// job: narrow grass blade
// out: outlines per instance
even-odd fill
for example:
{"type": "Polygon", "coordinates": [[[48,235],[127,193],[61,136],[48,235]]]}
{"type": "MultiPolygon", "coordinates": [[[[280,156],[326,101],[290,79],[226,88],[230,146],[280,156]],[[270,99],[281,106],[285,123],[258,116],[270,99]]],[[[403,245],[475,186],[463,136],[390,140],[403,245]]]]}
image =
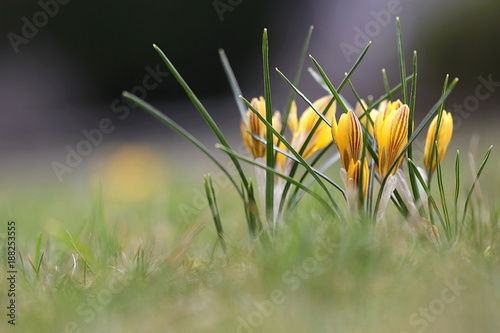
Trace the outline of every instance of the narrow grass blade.
{"type": "Polygon", "coordinates": [[[398,51],[399,61],[399,66],[401,78],[402,87],[401,92],[403,103],[403,104],[407,104],[407,88],[405,79],[406,75],[406,70],[404,54],[404,49],[402,35],[402,31],[399,17],[396,18],[397,28],[398,51]]]}
{"type": "Polygon", "coordinates": [[[222,65],[225,73],[228,79],[233,95],[235,101],[241,116],[241,118],[248,128],[248,121],[246,115],[246,111],[247,111],[243,102],[239,97],[242,93],[229,61],[223,49],[219,49],[219,54],[222,65]]]}
{"type": "MultiPolygon", "coordinates": [[[[412,87],[411,92],[409,109],[410,109],[409,117],[408,132],[408,138],[412,138],[411,137],[413,133],[414,116],[416,100],[417,68],[417,54],[415,50],[413,57],[413,68],[412,87]]],[[[418,186],[415,175],[413,171],[413,168],[409,168],[409,175],[410,183],[413,195],[415,202],[420,202],[420,194],[418,186]]],[[[413,145],[409,145],[407,153],[408,159],[413,159],[413,145]]],[[[425,211],[423,207],[419,205],[419,211],[422,216],[425,216],[425,211]]]]}
{"type": "Polygon", "coordinates": [[[116,240],[113,236],[112,238],[111,235],[108,224],[106,220],[104,208],[105,207],[103,198],[102,189],[102,184],[101,181],[95,190],[93,196],[92,217],[89,222],[88,227],[91,233],[94,233],[99,245],[104,252],[105,253],[111,253],[116,246],[116,240]]]}
{"type": "Polygon", "coordinates": [[[144,101],[138,97],[128,92],[123,92],[124,97],[140,106],[144,110],[172,129],[177,133],[195,146],[214,162],[228,178],[235,187],[242,198],[243,194],[236,182],[229,172],[202,143],[169,117],[148,103],[144,101]]]}
{"type": "Polygon", "coordinates": [[[418,75],[417,70],[418,69],[417,62],[417,51],[414,51],[413,56],[413,60],[412,67],[413,65],[412,71],[413,69],[412,82],[410,100],[409,104],[410,110],[415,110],[416,103],[417,89],[417,79],[418,75]]]}
{"type": "Polygon", "coordinates": [[[36,272],[37,277],[39,276],[41,267],[43,263],[44,258],[44,254],[43,252],[40,256],[39,261],[38,259],[37,274],[36,272]]]}
{"type": "MultiPolygon", "coordinates": [[[[246,192],[245,205],[244,205],[247,221],[249,232],[253,239],[258,239],[262,231],[262,223],[260,217],[259,210],[255,199],[255,195],[252,180],[250,179],[246,192]]],[[[232,149],[230,153],[227,150],[231,150],[221,145],[222,148],[218,148],[227,152],[225,153],[231,154],[236,157],[232,149]]]]}
{"type": "MultiPolygon", "coordinates": [[[[269,71],[269,63],[268,52],[269,50],[267,29],[264,29],[262,41],[263,70],[264,80],[264,90],[266,110],[266,120],[271,126],[266,128],[266,136],[267,140],[266,149],[266,163],[269,168],[274,168],[273,133],[272,135],[272,106],[270,82],[269,71]]],[[[271,172],[266,171],[266,191],[265,193],[266,213],[268,221],[272,221],[274,215],[273,211],[274,205],[274,178],[271,172]]]]}
{"type": "Polygon", "coordinates": [[[19,267],[22,267],[21,271],[23,275],[23,278],[26,279],[27,282],[28,280],[26,273],[27,270],[25,268],[24,259],[21,252],[20,251],[18,252],[20,265],[19,267]]]}
{"type": "Polygon", "coordinates": [[[477,184],[486,164],[490,156],[493,146],[490,146],[485,155],[473,183],[471,187],[467,193],[466,201],[465,201],[461,224],[460,233],[462,231],[467,213],[468,207],[470,203],[473,191],[477,184]]]}
{"type": "Polygon", "coordinates": [[[225,254],[227,255],[227,251],[225,239],[219,211],[218,207],[215,193],[212,181],[210,174],[204,176],[204,184],[206,195],[210,208],[219,240],[225,254]]]}
{"type": "MultiPolygon", "coordinates": [[[[210,115],[201,102],[194,93],[168,58],[158,46],[154,45],[153,46],[160,56],[170,71],[185,91],[193,104],[198,110],[211,129],[217,137],[219,139],[220,143],[229,148],[229,144],[215,122],[210,115]]],[[[240,176],[243,183],[247,186],[248,182],[244,173],[237,159],[230,157],[236,168],[240,176]]]]}
{"type": "Polygon", "coordinates": [[[434,149],[436,153],[437,158],[436,156],[437,161],[436,166],[436,171],[437,175],[438,185],[441,201],[443,212],[444,217],[446,224],[446,231],[448,239],[450,239],[451,235],[451,226],[448,208],[446,199],[446,195],[443,183],[443,181],[441,165],[438,155],[438,149],[437,142],[435,142],[434,145],[434,149]]]}
{"type": "Polygon", "coordinates": [[[455,187],[454,200],[455,224],[455,234],[458,230],[458,201],[460,190],[460,154],[459,150],[457,150],[455,164],[455,187]]]}
{"type": "Polygon", "coordinates": [[[392,103],[393,100],[392,95],[389,83],[386,71],[385,69],[382,69],[382,74],[384,86],[386,91],[387,97],[392,103]]]}

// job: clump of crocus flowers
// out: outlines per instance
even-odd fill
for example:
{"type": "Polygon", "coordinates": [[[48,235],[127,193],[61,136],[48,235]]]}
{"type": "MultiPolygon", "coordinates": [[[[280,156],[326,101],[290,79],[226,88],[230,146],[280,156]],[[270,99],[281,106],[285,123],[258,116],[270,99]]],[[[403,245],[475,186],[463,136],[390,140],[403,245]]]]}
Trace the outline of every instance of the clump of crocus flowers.
{"type": "MultiPolygon", "coordinates": [[[[301,115],[299,119],[297,115],[297,107],[295,102],[292,103],[287,121],[287,124],[292,134],[291,145],[296,151],[301,152],[302,158],[307,158],[314,154],[315,152],[324,148],[332,142],[329,125],[321,120],[317,112],[325,113],[325,118],[333,118],[336,111],[336,103],[332,100],[331,96],[325,96],[312,103],[315,110],[309,106],[301,115]]],[[[240,128],[244,143],[246,148],[253,159],[260,162],[265,162],[267,137],[266,132],[266,126],[252,110],[248,109],[246,113],[246,119],[241,120],[240,128]]],[[[286,175],[288,175],[294,162],[278,151],[276,155],[275,164],[274,168],[286,175]]],[[[266,112],[266,100],[262,97],[252,99],[251,106],[264,117],[266,112]]],[[[256,176],[261,199],[264,197],[265,174],[262,168],[256,168],[256,176]]],[[[272,126],[276,131],[281,132],[282,127],[281,114],[278,110],[273,113],[272,126]]],[[[281,197],[285,183],[280,177],[275,183],[274,196],[278,198],[281,197]]],[[[285,146],[274,137],[273,140],[273,145],[279,149],[285,151],[285,146]]],[[[275,201],[274,214],[274,218],[277,219],[279,201],[275,201]]]]}
{"type": "MultiPolygon", "coordinates": [[[[397,189],[411,214],[418,214],[417,206],[422,203],[414,203],[402,169],[402,165],[409,140],[409,133],[413,128],[413,123],[410,124],[410,107],[399,100],[393,101],[384,100],[379,104],[377,109],[369,108],[364,100],[357,104],[354,111],[349,109],[341,114],[337,122],[336,111],[337,105],[332,96],[324,96],[313,103],[314,108],[308,107],[298,119],[295,101],[291,105],[287,124],[292,136],[290,145],[306,159],[333,142],[337,146],[341,162],[340,174],[345,187],[346,196],[349,207],[357,211],[366,198],[370,181],[374,179],[383,185],[377,217],[377,221],[381,219],[393,192],[397,189]],[[367,149],[369,144],[372,149],[367,149]]],[[[429,127],[425,144],[423,161],[425,169],[418,168],[426,180],[436,168],[436,164],[441,163],[452,136],[453,126],[452,115],[443,110],[436,115],[429,127]]],[[[266,126],[248,109],[246,120],[242,120],[241,131],[246,147],[253,159],[265,161],[266,126]]],[[[293,162],[282,153],[277,153],[276,166],[287,175],[293,162]]],[[[251,105],[262,114],[265,114],[265,100],[261,97],[252,100],[251,105]]],[[[273,114],[273,127],[278,131],[282,132],[281,114],[277,111],[273,114]]],[[[279,148],[284,148],[275,138],[272,143],[279,148]]]]}

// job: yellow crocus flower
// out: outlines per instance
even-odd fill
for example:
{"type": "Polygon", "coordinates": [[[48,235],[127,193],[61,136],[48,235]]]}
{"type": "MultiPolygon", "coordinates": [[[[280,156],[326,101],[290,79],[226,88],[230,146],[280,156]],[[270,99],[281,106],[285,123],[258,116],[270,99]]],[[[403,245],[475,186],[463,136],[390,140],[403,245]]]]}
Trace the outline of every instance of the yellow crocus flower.
{"type": "MultiPolygon", "coordinates": [[[[266,140],[266,133],[267,131],[266,126],[259,118],[256,114],[249,109],[246,113],[247,119],[247,126],[243,120],[240,122],[240,129],[245,146],[253,159],[264,158],[266,154],[266,145],[261,141],[256,138],[257,137],[266,140]]],[[[264,118],[266,115],[266,104],[265,99],[262,97],[252,99],[251,104],[253,108],[255,108],[264,118]]],[[[273,126],[277,131],[281,131],[281,116],[278,110],[273,115],[272,122],[273,126]]],[[[276,146],[278,138],[274,137],[273,142],[276,146]]],[[[279,154],[279,155],[283,156],[285,155],[279,154]]]]}
{"type": "Polygon", "coordinates": [[[342,164],[344,169],[348,170],[351,160],[357,161],[361,158],[363,143],[362,128],[359,120],[351,109],[346,113],[342,114],[337,125],[335,117],[332,117],[332,125],[331,132],[333,140],[337,146],[340,153],[342,164]]]}
{"type": "Polygon", "coordinates": [[[362,157],[363,145],[363,136],[361,124],[358,118],[351,109],[346,113],[342,114],[337,125],[335,117],[332,118],[332,137],[339,150],[343,167],[346,172],[346,185],[349,195],[357,193],[359,182],[362,176],[363,196],[366,196],[369,172],[368,165],[365,158],[362,157]]]}
{"type": "Polygon", "coordinates": [[[437,151],[440,163],[441,163],[445,155],[448,146],[451,140],[453,129],[453,119],[451,114],[443,110],[442,116],[440,121],[439,128],[436,136],[436,130],[438,119],[438,115],[436,115],[431,123],[427,134],[425,146],[424,151],[424,163],[427,171],[431,172],[435,170],[437,157],[436,156],[432,156],[433,152],[434,142],[437,142],[437,151]],[[430,165],[432,158],[432,168],[430,165]]]}
{"type": "MultiPolygon", "coordinates": [[[[288,125],[293,135],[291,143],[294,148],[299,152],[317,122],[320,118],[318,114],[310,107],[305,110],[299,120],[297,117],[297,109],[295,103],[293,103],[289,116],[288,125]]],[[[321,121],[303,152],[302,157],[307,158],[316,152],[316,151],[325,147],[331,143],[331,139],[330,128],[327,123],[321,121]]],[[[324,96],[313,103],[314,106],[319,112],[323,113],[333,96],[324,96]]],[[[334,115],[336,111],[336,102],[333,102],[325,116],[327,119],[331,119],[334,115]]]]}
{"type": "MultiPolygon", "coordinates": [[[[408,133],[409,109],[407,105],[402,105],[396,110],[389,108],[379,113],[375,123],[374,133],[378,146],[378,168],[381,178],[384,179],[388,173],[390,168],[408,141],[408,133]]],[[[401,157],[392,170],[390,174],[395,174],[404,157],[402,155],[401,157]]],[[[400,101],[399,103],[395,102],[397,106],[400,105],[400,101]]]]}
{"type": "Polygon", "coordinates": [[[401,101],[397,100],[393,102],[388,101],[381,103],[379,107],[379,111],[375,120],[374,125],[374,134],[376,140],[377,138],[377,134],[380,130],[381,123],[393,112],[399,109],[403,105],[401,101]]]}

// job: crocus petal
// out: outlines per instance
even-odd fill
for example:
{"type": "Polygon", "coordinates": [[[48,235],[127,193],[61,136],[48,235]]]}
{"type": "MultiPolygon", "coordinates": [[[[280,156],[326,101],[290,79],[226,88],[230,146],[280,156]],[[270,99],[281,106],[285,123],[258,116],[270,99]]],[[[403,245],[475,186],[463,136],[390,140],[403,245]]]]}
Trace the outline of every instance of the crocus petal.
{"type": "Polygon", "coordinates": [[[385,108],[384,108],[382,102],[379,107],[379,111],[377,115],[376,119],[374,123],[374,136],[377,141],[378,139],[378,135],[381,129],[382,123],[386,120],[389,115],[395,111],[400,109],[403,105],[401,101],[397,100],[398,101],[391,102],[387,102],[385,108]]]}
{"type": "Polygon", "coordinates": [[[427,134],[425,146],[424,151],[424,163],[427,170],[433,171],[436,167],[436,163],[437,157],[431,155],[433,154],[434,142],[438,141],[437,142],[438,153],[439,161],[442,162],[446,152],[448,146],[451,140],[453,129],[453,119],[451,113],[444,111],[443,112],[437,135],[436,137],[436,130],[438,118],[438,115],[436,115],[431,123],[427,134]],[[432,158],[432,169],[430,164],[432,158]]]}
{"type": "Polygon", "coordinates": [[[389,175],[388,177],[382,193],[380,201],[379,208],[376,214],[376,221],[379,222],[383,217],[389,201],[397,185],[398,178],[394,175],[389,175]]]}
{"type": "MultiPolygon", "coordinates": [[[[286,158],[287,157],[283,154],[279,152],[278,151],[276,155],[276,159],[275,163],[276,165],[275,169],[282,172],[285,170],[286,158]]],[[[277,146],[282,150],[285,151],[287,151],[286,147],[282,141],[280,141],[277,146]]]]}
{"type": "Polygon", "coordinates": [[[240,123],[240,129],[244,144],[247,150],[250,154],[253,159],[255,158],[253,151],[253,149],[252,136],[247,132],[247,128],[242,120],[240,123]]]}
{"type": "MultiPolygon", "coordinates": [[[[281,114],[279,111],[275,111],[272,117],[272,125],[274,129],[278,132],[281,132],[282,127],[282,123],[281,114]]],[[[277,137],[273,135],[273,140],[274,143],[276,146],[278,138],[277,137]]]]}
{"type": "MultiPolygon", "coordinates": [[[[380,113],[377,119],[379,126],[376,136],[379,150],[379,171],[382,178],[384,178],[387,174],[392,165],[408,141],[408,132],[409,110],[408,105],[402,105],[398,110],[391,112],[383,121],[379,121],[380,113]]],[[[402,161],[402,155],[401,157],[392,170],[390,174],[394,174],[402,161]]]]}
{"type": "Polygon", "coordinates": [[[362,150],[362,140],[363,142],[361,125],[355,114],[350,109],[347,114],[342,114],[336,127],[336,131],[332,126],[332,135],[335,139],[335,142],[339,150],[344,168],[347,169],[351,160],[356,161],[360,159],[362,150]],[[334,130],[337,133],[333,133],[334,130]]]}

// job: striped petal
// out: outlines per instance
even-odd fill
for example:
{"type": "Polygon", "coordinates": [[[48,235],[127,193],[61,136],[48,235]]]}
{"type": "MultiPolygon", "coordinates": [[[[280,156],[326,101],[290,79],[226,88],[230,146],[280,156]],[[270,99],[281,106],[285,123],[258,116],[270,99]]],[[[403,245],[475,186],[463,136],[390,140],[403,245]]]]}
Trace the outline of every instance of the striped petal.
{"type": "MultiPolygon", "coordinates": [[[[377,119],[378,127],[376,134],[379,152],[379,173],[383,179],[389,172],[389,170],[408,141],[408,132],[409,110],[408,105],[402,105],[398,110],[393,111],[382,120],[379,119],[380,113],[377,119]]],[[[391,174],[394,174],[402,161],[403,155],[399,160],[391,171],[391,174]]]]}
{"type": "Polygon", "coordinates": [[[362,136],[362,130],[360,122],[351,109],[348,113],[342,114],[339,120],[338,124],[333,125],[334,121],[332,124],[332,137],[340,153],[343,166],[347,171],[351,160],[357,161],[361,158],[363,137],[362,136]]]}
{"type": "Polygon", "coordinates": [[[436,129],[439,115],[436,115],[431,123],[427,134],[425,146],[424,151],[424,162],[426,169],[431,172],[435,170],[437,157],[432,155],[433,152],[434,142],[437,142],[437,146],[439,161],[442,162],[449,144],[451,140],[453,129],[453,119],[451,114],[443,110],[441,120],[438,131],[436,137],[436,129]],[[431,159],[432,161],[432,168],[431,165],[431,159]]]}

